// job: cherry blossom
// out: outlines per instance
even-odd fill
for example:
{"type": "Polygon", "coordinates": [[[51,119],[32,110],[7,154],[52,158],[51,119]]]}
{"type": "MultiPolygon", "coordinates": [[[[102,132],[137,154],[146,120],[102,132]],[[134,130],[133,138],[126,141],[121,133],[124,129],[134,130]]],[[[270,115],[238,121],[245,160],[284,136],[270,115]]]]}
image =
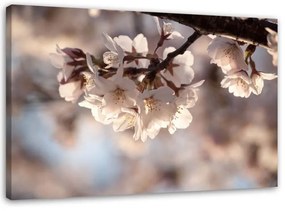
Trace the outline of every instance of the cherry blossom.
{"type": "Polygon", "coordinates": [[[61,49],[57,44],[56,48],[56,52],[58,53],[50,53],[50,59],[53,66],[61,70],[62,70],[63,79],[66,81],[71,77],[73,72],[77,69],[81,68],[84,63],[85,58],[85,54],[79,49],[75,48],[67,48],[61,49]]]}
{"type": "Polygon", "coordinates": [[[66,101],[70,101],[73,103],[75,103],[82,94],[87,91],[92,89],[94,85],[92,80],[91,77],[92,77],[90,73],[88,72],[81,72],[77,77],[73,78],[67,82],[64,82],[63,74],[64,73],[60,72],[57,77],[59,82],[59,91],[60,97],[64,98],[66,101]]]}
{"type": "Polygon", "coordinates": [[[210,43],[208,47],[208,55],[212,58],[211,63],[214,63],[218,65],[222,70],[225,74],[229,74],[237,72],[241,70],[247,70],[247,65],[244,60],[244,57],[243,52],[241,48],[236,41],[227,38],[221,37],[215,37],[210,43]]]}
{"type": "Polygon", "coordinates": [[[168,126],[168,130],[170,134],[172,134],[178,129],[183,129],[188,128],[193,119],[191,114],[189,110],[188,109],[194,106],[196,103],[198,99],[197,91],[198,91],[200,86],[204,83],[204,79],[194,84],[182,87],[179,91],[174,103],[175,103],[176,111],[172,117],[169,125],[168,126]]]}
{"type": "Polygon", "coordinates": [[[96,121],[97,121],[103,124],[108,124],[112,123],[113,119],[102,113],[102,97],[100,97],[96,95],[88,94],[88,96],[85,96],[83,101],[79,102],[78,105],[86,108],[91,109],[91,112],[96,121]]]}
{"type": "Polygon", "coordinates": [[[102,111],[103,115],[111,116],[112,117],[116,116],[121,112],[121,108],[127,107],[126,108],[134,106],[136,104],[136,100],[135,100],[138,94],[135,83],[131,80],[126,77],[123,77],[123,72],[122,74],[123,69],[121,66],[117,71],[117,73],[108,80],[103,80],[101,84],[96,83],[96,78],[95,80],[95,84],[99,90],[103,93],[104,93],[102,101],[102,111]]]}
{"type": "Polygon", "coordinates": [[[234,93],[232,94],[237,97],[248,98],[253,91],[256,92],[256,88],[253,85],[250,77],[246,71],[242,70],[240,71],[230,75],[226,75],[222,81],[221,82],[221,86],[224,88],[228,88],[230,93],[234,93]]]}
{"type": "MultiPolygon", "coordinates": [[[[112,125],[114,132],[121,132],[129,129],[133,131],[133,139],[145,142],[149,139],[154,139],[162,129],[166,129],[170,134],[174,134],[178,129],[187,129],[194,118],[190,111],[198,102],[198,91],[205,80],[193,83],[194,71],[192,67],[194,63],[194,57],[188,47],[202,35],[196,30],[179,49],[172,47],[162,48],[165,41],[176,37],[184,38],[179,32],[175,31],[171,23],[160,21],[156,16],[155,21],[160,37],[154,50],[149,51],[147,38],[142,34],[138,34],[132,40],[129,36],[121,35],[111,38],[107,33],[103,33],[104,46],[108,49],[98,60],[92,55],[76,48],[67,48],[61,49],[57,46],[56,53],[50,54],[51,62],[58,69],[59,95],[66,100],[74,103],[83,98],[78,104],[90,110],[95,120],[103,124],[112,125]],[[161,48],[162,55],[156,51],[161,48]]],[[[221,87],[226,89],[236,97],[248,98],[252,93],[258,96],[262,92],[265,80],[272,80],[276,78],[276,74],[260,72],[256,68],[252,56],[256,48],[253,44],[247,46],[245,55],[238,41],[214,35],[207,49],[212,62],[220,67],[225,75],[221,83],[221,87]]],[[[278,34],[267,27],[266,29],[269,33],[267,37],[269,50],[268,51],[273,57],[273,64],[277,65],[278,56],[277,51],[278,34]]]]}
{"type": "Polygon", "coordinates": [[[157,89],[151,90],[145,90],[139,97],[139,112],[141,120],[140,126],[142,126],[140,137],[142,141],[146,141],[147,137],[154,139],[159,132],[161,128],[167,128],[170,122],[171,118],[175,111],[175,107],[173,103],[174,101],[174,92],[170,87],[162,86],[157,89]]]}
{"type": "Polygon", "coordinates": [[[131,63],[133,66],[134,64],[139,67],[147,67],[149,63],[150,62],[146,59],[133,59],[134,58],[138,56],[144,57],[147,55],[148,51],[148,43],[146,37],[142,34],[138,34],[133,40],[129,37],[124,35],[120,35],[120,36],[114,38],[115,43],[121,47],[127,56],[133,60],[131,60],[132,61],[136,61],[131,63]]]}
{"type": "MultiPolygon", "coordinates": [[[[193,79],[194,75],[194,70],[190,67],[192,66],[194,62],[194,58],[191,52],[187,50],[187,51],[184,52],[184,54],[176,56],[173,60],[169,65],[166,70],[162,72],[162,75],[168,80],[172,81],[175,85],[176,87],[180,87],[182,83],[183,84],[190,84],[193,79]]],[[[163,58],[165,59],[169,53],[170,53],[176,50],[174,47],[169,47],[164,50],[163,54],[163,58]]]]}
{"type": "Polygon", "coordinates": [[[180,32],[176,31],[174,31],[174,29],[171,23],[167,23],[163,21],[163,22],[162,26],[159,22],[159,21],[158,17],[154,17],[154,20],[156,24],[158,32],[159,32],[160,36],[161,36],[165,39],[174,39],[175,37],[180,38],[184,38],[181,34],[180,32]]]}
{"type": "Polygon", "coordinates": [[[123,60],[124,54],[122,48],[115,42],[113,40],[108,34],[104,33],[103,32],[104,43],[105,45],[110,51],[105,52],[103,55],[103,62],[108,65],[105,68],[115,67],[118,67],[119,65],[123,60]]]}
{"type": "Polygon", "coordinates": [[[270,49],[268,49],[268,53],[272,55],[273,60],[272,61],[273,65],[277,66],[278,62],[278,33],[271,29],[267,27],[265,28],[268,33],[267,39],[268,45],[270,49]]]}
{"type": "Polygon", "coordinates": [[[255,88],[253,91],[253,93],[257,95],[261,94],[262,90],[264,86],[264,80],[272,80],[278,77],[277,76],[277,75],[270,73],[266,73],[259,71],[255,71],[252,75],[251,77],[252,83],[255,88]]]}

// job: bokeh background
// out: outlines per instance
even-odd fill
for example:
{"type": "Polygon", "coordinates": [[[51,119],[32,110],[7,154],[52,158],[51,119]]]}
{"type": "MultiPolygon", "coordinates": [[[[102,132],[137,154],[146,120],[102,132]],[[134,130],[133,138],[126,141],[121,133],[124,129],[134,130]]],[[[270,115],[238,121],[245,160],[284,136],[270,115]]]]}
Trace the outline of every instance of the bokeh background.
{"type": "MultiPolygon", "coordinates": [[[[159,38],[153,18],[149,15],[133,12],[25,6],[12,6],[8,12],[7,26],[11,25],[11,33],[7,33],[8,47],[11,47],[11,55],[7,54],[7,81],[8,111],[7,122],[12,124],[6,130],[11,135],[7,139],[7,195],[13,199],[56,198],[74,197],[177,192],[274,187],[277,183],[277,80],[266,81],[262,94],[258,96],[253,95],[248,99],[236,98],[219,84],[223,77],[222,73],[215,65],[211,65],[206,50],[211,39],[205,36],[193,44],[190,48],[195,57],[194,67],[195,73],[195,81],[206,80],[199,92],[199,99],[195,107],[191,109],[193,121],[187,130],[179,130],[173,135],[169,135],[167,131],[163,131],[154,139],[144,143],[132,141],[132,131],[115,133],[110,126],[101,125],[94,120],[89,110],[67,102],[59,97],[56,76],[58,72],[49,62],[49,53],[54,52],[57,44],[61,47],[78,47],[99,57],[106,50],[102,38],[102,33],[106,32],[112,37],[120,35],[128,35],[132,38],[142,32],[148,39],[150,49],[154,49],[159,38]]],[[[254,58],[257,64],[257,69],[266,72],[277,73],[277,68],[272,66],[272,59],[265,49],[257,48],[254,58]]],[[[191,28],[173,22],[176,29],[186,37],[193,32],[191,28]]],[[[168,41],[165,46],[180,46],[184,40],[168,41]]]]}

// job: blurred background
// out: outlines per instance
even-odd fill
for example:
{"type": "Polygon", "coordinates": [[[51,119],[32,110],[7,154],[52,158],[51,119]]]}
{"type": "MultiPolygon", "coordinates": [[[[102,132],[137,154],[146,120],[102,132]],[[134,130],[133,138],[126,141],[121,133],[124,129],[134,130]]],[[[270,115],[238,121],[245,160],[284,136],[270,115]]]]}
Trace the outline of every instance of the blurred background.
{"type": "MultiPolygon", "coordinates": [[[[212,65],[206,51],[210,38],[204,36],[194,43],[190,48],[195,58],[194,66],[195,74],[194,82],[205,79],[206,81],[198,93],[199,99],[195,107],[190,110],[193,116],[193,121],[188,129],[178,131],[172,136],[165,129],[154,139],[144,143],[132,141],[132,131],[115,133],[111,126],[102,125],[94,120],[89,110],[63,100],[59,96],[56,76],[59,71],[50,64],[49,53],[54,52],[57,44],[61,47],[76,47],[100,57],[105,50],[101,33],[106,32],[112,37],[120,35],[127,35],[133,38],[139,33],[143,33],[148,39],[149,49],[154,49],[159,38],[156,26],[151,16],[133,12],[25,6],[12,6],[9,12],[11,19],[7,19],[7,25],[11,24],[11,32],[6,39],[11,39],[11,55],[7,55],[8,62],[7,67],[7,96],[12,100],[6,102],[11,111],[7,121],[11,120],[11,125],[7,129],[11,136],[7,138],[7,195],[14,199],[55,198],[155,193],[258,188],[277,186],[277,80],[266,81],[262,94],[258,96],[253,95],[248,99],[237,98],[219,86],[223,77],[222,71],[212,65]]],[[[263,48],[257,48],[254,57],[259,71],[276,73],[277,69],[272,66],[272,57],[263,48]]],[[[176,30],[186,37],[193,33],[191,28],[172,22],[176,30]]],[[[167,46],[178,47],[184,42],[180,39],[163,44],[167,46]]]]}

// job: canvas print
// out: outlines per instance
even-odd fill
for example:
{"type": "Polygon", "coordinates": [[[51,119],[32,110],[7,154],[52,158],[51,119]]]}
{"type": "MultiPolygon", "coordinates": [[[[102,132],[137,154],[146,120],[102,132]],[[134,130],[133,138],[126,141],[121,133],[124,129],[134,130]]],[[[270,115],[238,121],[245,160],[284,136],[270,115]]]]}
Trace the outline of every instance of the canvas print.
{"type": "Polygon", "coordinates": [[[276,19],[259,17],[210,16],[206,14],[181,14],[141,11],[123,11],[96,9],[67,8],[14,5],[7,7],[6,50],[7,105],[6,194],[9,199],[53,199],[73,197],[118,196],[125,195],[264,188],[277,186],[277,109],[278,23],[276,19]]]}

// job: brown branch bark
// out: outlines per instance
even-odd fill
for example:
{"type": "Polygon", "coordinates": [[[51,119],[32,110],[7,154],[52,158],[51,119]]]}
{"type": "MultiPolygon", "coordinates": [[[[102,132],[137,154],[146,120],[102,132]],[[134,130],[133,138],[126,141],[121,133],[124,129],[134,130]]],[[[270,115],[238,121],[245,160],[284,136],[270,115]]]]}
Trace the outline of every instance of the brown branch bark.
{"type": "Polygon", "coordinates": [[[210,34],[214,34],[223,36],[240,41],[255,45],[259,45],[263,47],[268,48],[267,43],[267,37],[268,33],[265,29],[266,26],[277,32],[277,25],[264,19],[251,18],[245,19],[237,18],[222,16],[213,16],[195,15],[181,14],[163,13],[143,12],[147,14],[160,17],[160,18],[173,20],[190,27],[196,30],[205,35],[210,34]]]}
{"type": "Polygon", "coordinates": [[[162,61],[158,63],[155,65],[150,65],[147,69],[148,73],[145,78],[144,81],[154,81],[156,74],[163,70],[167,68],[170,63],[174,58],[180,54],[183,54],[191,44],[193,44],[201,35],[201,33],[197,31],[196,31],[190,36],[189,36],[185,43],[180,47],[174,51],[170,53],[168,53],[167,57],[162,61]]]}
{"type": "Polygon", "coordinates": [[[157,72],[158,72],[166,68],[172,60],[174,58],[178,55],[180,54],[184,54],[184,53],[191,44],[195,41],[201,36],[200,32],[196,31],[187,39],[187,40],[183,45],[174,51],[172,52],[167,55],[166,59],[165,59],[155,67],[156,71],[157,72]]]}

